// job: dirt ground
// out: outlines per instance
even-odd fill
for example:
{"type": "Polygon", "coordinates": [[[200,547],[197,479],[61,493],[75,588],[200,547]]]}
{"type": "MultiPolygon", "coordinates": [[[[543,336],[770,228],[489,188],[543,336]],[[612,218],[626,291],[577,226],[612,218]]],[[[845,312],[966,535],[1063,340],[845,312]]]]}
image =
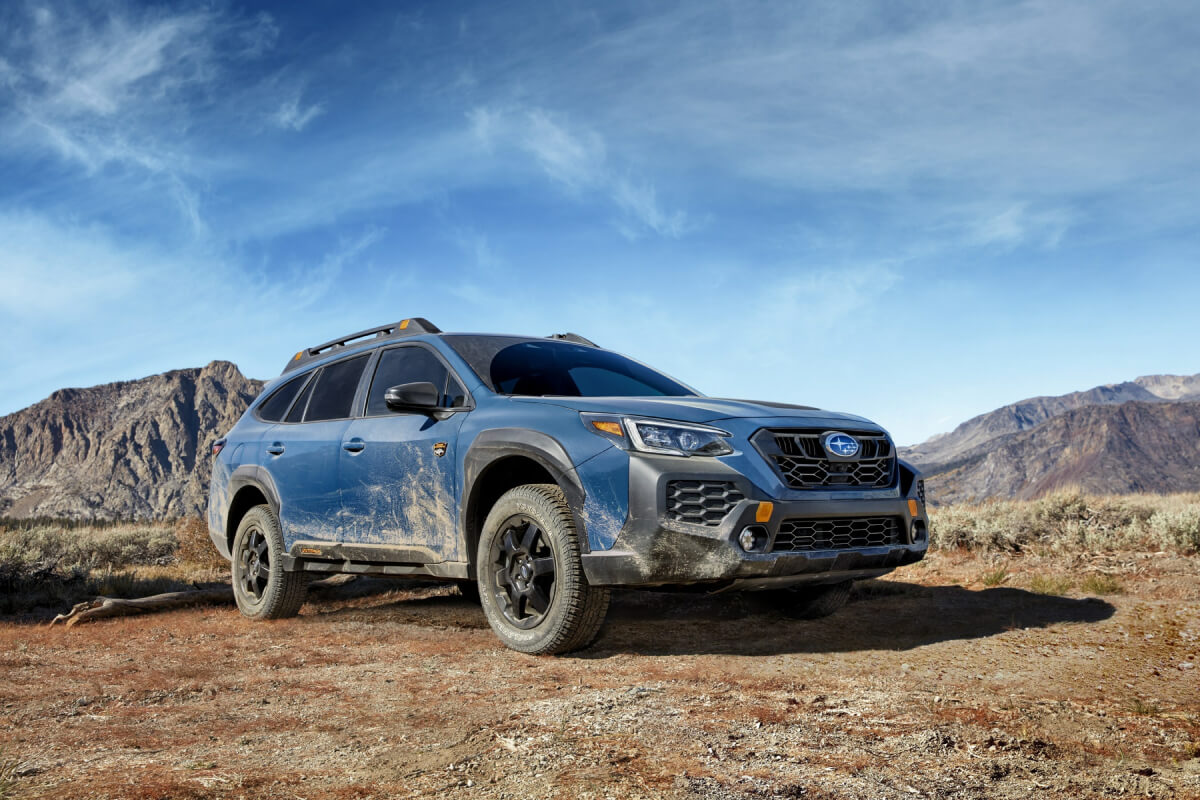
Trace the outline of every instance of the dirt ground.
{"type": "Polygon", "coordinates": [[[618,592],[601,638],[591,649],[566,657],[529,657],[501,648],[477,607],[451,589],[411,583],[375,585],[312,601],[294,620],[252,624],[230,608],[195,609],[64,627],[0,623],[0,762],[14,778],[0,796],[72,798],[372,798],[432,796],[475,798],[857,798],[1200,797],[1200,560],[1145,553],[1086,558],[988,557],[944,553],[861,587],[847,608],[825,621],[796,621],[780,616],[756,596],[618,592]]]}

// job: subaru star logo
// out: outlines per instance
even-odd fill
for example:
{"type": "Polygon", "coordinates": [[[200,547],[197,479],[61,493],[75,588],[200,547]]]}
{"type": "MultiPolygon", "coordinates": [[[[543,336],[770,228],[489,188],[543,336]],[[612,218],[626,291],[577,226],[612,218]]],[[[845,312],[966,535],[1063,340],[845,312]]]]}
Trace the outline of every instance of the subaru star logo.
{"type": "Polygon", "coordinates": [[[827,435],[824,442],[826,450],[832,455],[844,458],[849,458],[855,456],[859,451],[859,442],[854,438],[847,434],[836,432],[827,435]]]}

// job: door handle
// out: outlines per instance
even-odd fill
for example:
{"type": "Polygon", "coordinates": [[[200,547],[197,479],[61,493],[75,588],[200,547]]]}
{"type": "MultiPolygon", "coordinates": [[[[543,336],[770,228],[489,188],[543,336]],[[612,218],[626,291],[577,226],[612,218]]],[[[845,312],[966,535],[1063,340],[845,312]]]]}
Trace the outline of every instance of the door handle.
{"type": "Polygon", "coordinates": [[[365,449],[365,441],[357,437],[344,442],[343,442],[342,446],[344,450],[353,453],[360,452],[365,449]]]}
{"type": "Polygon", "coordinates": [[[280,442],[274,442],[266,447],[266,452],[272,455],[280,455],[285,451],[285,446],[280,442]]]}

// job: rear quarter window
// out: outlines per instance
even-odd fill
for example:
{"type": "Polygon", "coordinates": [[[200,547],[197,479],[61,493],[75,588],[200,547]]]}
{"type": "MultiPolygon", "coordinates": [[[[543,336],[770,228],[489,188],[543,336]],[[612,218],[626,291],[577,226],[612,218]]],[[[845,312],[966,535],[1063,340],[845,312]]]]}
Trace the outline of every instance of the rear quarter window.
{"type": "Polygon", "coordinates": [[[289,381],[278,388],[257,408],[257,416],[264,421],[277,422],[282,420],[293,400],[310,375],[304,374],[289,381]]]}

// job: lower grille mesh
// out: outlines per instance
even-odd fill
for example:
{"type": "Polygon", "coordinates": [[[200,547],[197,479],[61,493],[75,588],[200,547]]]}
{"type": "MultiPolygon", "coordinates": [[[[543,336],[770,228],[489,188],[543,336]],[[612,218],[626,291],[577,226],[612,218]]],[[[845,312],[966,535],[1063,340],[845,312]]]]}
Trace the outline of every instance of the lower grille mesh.
{"type": "Polygon", "coordinates": [[[808,519],[787,519],[781,522],[772,551],[777,552],[795,552],[850,549],[901,544],[901,526],[897,517],[871,517],[861,518],[812,520],[808,519]]]}
{"type": "Polygon", "coordinates": [[[666,513],[668,518],[678,521],[713,526],[720,524],[737,503],[746,498],[733,482],[676,480],[668,482],[666,488],[666,513]]]}

